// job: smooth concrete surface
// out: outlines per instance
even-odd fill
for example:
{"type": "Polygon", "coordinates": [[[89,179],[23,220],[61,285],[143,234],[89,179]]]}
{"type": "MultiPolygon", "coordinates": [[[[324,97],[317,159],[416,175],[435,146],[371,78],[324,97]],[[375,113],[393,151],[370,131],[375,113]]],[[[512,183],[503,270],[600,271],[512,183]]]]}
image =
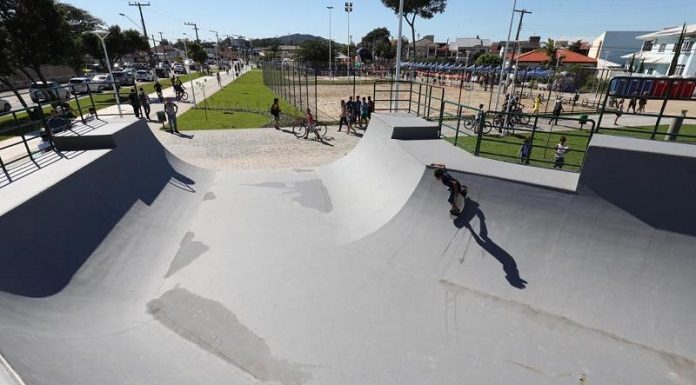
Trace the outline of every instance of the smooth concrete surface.
{"type": "MultiPolygon", "coordinates": [[[[470,196],[462,215],[454,220],[448,215],[447,192],[425,165],[440,155],[465,168],[469,158],[458,159],[447,150],[427,156],[414,148],[437,141],[392,141],[389,117],[376,115],[356,149],[338,162],[315,168],[215,173],[189,166],[170,156],[138,121],[115,134],[116,146],[0,217],[0,231],[7,236],[0,258],[0,351],[28,384],[464,384],[696,384],[696,236],[659,227],[581,184],[577,192],[541,185],[545,177],[523,183],[507,180],[502,175],[486,176],[481,164],[475,173],[452,172],[469,186],[470,196]]],[[[597,171],[580,179],[590,184],[605,175],[597,171]]],[[[670,179],[652,180],[668,191],[670,179]]],[[[601,153],[600,161],[610,161],[610,153],[601,153]]],[[[634,149],[632,157],[642,159],[641,151],[634,149]]]]}

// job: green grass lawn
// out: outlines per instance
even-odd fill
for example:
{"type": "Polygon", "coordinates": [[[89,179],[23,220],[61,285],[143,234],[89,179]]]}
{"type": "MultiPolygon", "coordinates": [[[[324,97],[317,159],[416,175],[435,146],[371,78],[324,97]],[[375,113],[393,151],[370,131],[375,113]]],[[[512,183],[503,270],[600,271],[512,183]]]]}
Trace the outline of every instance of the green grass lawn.
{"type": "MultiPolygon", "coordinates": [[[[180,116],[178,123],[180,130],[218,129],[239,128],[256,128],[272,125],[272,117],[269,112],[275,93],[263,84],[262,71],[256,70],[247,73],[210,97],[206,100],[197,104],[195,109],[191,109],[180,116]],[[206,119],[206,107],[207,109],[207,122],[206,119]]],[[[295,117],[302,115],[298,110],[281,99],[281,107],[284,126],[295,117]]]]}
{"type": "MultiPolygon", "coordinates": [[[[0,117],[0,140],[37,130],[41,127],[40,122],[31,121],[26,112],[22,111],[16,113],[16,120],[11,113],[0,117]]],[[[88,114],[87,109],[91,106],[93,101],[97,110],[111,106],[116,104],[113,90],[104,90],[100,93],[96,93],[92,94],[92,100],[87,96],[79,99],[79,104],[83,111],[83,114],[88,114]]],[[[179,76],[183,83],[204,76],[200,71],[179,76]]],[[[146,82],[135,85],[138,89],[142,87],[145,92],[149,94],[155,92],[154,87],[155,82],[146,82]]],[[[127,95],[132,87],[122,87],[119,93],[122,104],[127,103],[127,95]]],[[[75,115],[79,115],[78,110],[78,102],[73,97],[68,103],[73,110],[75,115]]],[[[166,88],[171,86],[169,79],[161,78],[159,80],[163,87],[166,88]]],[[[52,107],[47,104],[42,109],[45,114],[49,114],[52,107]]]]}
{"type": "MultiPolygon", "coordinates": [[[[537,131],[534,136],[531,155],[529,165],[548,168],[553,168],[555,145],[559,143],[561,136],[566,136],[566,144],[570,149],[565,158],[566,166],[562,169],[572,171],[579,171],[588,145],[589,134],[587,130],[575,130],[568,132],[550,132],[537,131]]],[[[520,163],[519,151],[526,137],[532,137],[530,132],[518,133],[509,136],[484,135],[481,142],[480,151],[480,156],[503,161],[520,163]]],[[[477,138],[474,136],[460,135],[456,146],[474,154],[477,138]]],[[[449,142],[454,144],[454,137],[444,137],[449,142]]]]}

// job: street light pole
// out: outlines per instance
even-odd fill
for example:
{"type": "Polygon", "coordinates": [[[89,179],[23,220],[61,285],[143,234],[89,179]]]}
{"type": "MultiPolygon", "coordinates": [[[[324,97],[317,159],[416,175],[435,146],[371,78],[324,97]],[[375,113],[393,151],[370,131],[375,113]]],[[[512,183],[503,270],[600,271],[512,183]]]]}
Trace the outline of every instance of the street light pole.
{"type": "MultiPolygon", "coordinates": [[[[187,37],[182,40],[183,41],[184,47],[185,59],[189,59],[188,55],[186,41],[187,43],[188,37],[187,37]]],[[[187,33],[183,33],[183,35],[188,36],[188,34],[187,33]]]]}
{"type": "Polygon", "coordinates": [[[165,62],[166,61],[168,61],[168,60],[165,47],[164,46],[162,43],[163,39],[163,34],[162,32],[158,32],[160,36],[160,44],[162,47],[163,54],[165,62]]]}
{"type": "Polygon", "coordinates": [[[402,39],[403,12],[404,4],[404,0],[400,0],[399,7],[399,12],[398,16],[399,20],[398,25],[398,34],[396,58],[395,81],[396,93],[395,110],[398,111],[399,107],[399,84],[401,69],[401,61],[402,39]]]}
{"type": "Polygon", "coordinates": [[[89,31],[96,35],[100,40],[104,51],[105,59],[112,83],[112,87],[116,101],[119,114],[120,117],[123,117],[121,108],[120,101],[113,74],[109,59],[108,54],[105,43],[105,38],[109,35],[108,31],[99,30],[95,31],[89,31]]]}
{"type": "Polygon", "coordinates": [[[329,10],[329,68],[330,78],[333,79],[332,62],[333,62],[332,49],[332,12],[333,6],[329,6],[325,7],[329,10]]]}
{"type": "Polygon", "coordinates": [[[345,2],[345,12],[347,13],[348,27],[348,35],[347,54],[348,58],[347,71],[347,76],[350,76],[350,67],[351,63],[350,46],[351,41],[350,28],[350,13],[352,12],[353,8],[353,3],[351,2],[345,2]]]}

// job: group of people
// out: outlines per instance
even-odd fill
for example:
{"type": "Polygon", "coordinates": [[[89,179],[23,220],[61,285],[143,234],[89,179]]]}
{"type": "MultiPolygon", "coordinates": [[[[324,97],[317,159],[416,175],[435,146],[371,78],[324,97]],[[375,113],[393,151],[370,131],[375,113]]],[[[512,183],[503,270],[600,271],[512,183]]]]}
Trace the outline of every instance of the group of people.
{"type": "MultiPolygon", "coordinates": [[[[645,108],[647,104],[647,98],[648,92],[644,92],[643,94],[639,96],[637,91],[630,97],[628,106],[624,112],[629,112],[631,109],[633,113],[641,113],[645,112],[645,108]],[[636,106],[638,108],[636,111],[636,106]]],[[[624,104],[625,100],[622,98],[617,102],[614,100],[610,100],[610,106],[615,105],[616,110],[615,111],[616,119],[615,117],[614,125],[618,125],[618,119],[623,115],[624,111],[624,104]]]]}
{"type": "Polygon", "coordinates": [[[354,126],[356,125],[361,129],[367,126],[371,118],[371,115],[374,110],[375,106],[374,102],[370,96],[361,98],[358,94],[354,100],[352,96],[349,96],[348,101],[341,100],[340,104],[341,112],[338,132],[341,132],[344,124],[346,125],[346,134],[350,134],[351,129],[355,132],[354,126]]]}
{"type": "MultiPolygon", "coordinates": [[[[151,101],[141,86],[137,92],[136,88],[132,88],[128,96],[129,102],[132,107],[136,117],[144,117],[149,121],[151,120],[150,115],[151,109],[150,105],[151,101]]],[[[160,102],[164,101],[163,108],[164,111],[170,126],[170,132],[174,132],[179,133],[177,126],[176,115],[178,111],[178,107],[174,102],[172,98],[163,99],[161,85],[157,81],[154,86],[159,98],[160,102]]]]}

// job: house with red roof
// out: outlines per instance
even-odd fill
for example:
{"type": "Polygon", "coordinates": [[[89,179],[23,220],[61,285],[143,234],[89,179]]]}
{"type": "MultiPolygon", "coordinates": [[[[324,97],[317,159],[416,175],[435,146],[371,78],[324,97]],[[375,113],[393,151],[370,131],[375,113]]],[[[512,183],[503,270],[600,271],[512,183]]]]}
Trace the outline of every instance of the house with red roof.
{"type": "MultiPolygon", "coordinates": [[[[590,67],[595,68],[597,64],[597,60],[565,48],[557,48],[556,58],[560,58],[560,65],[579,65],[585,67],[590,67]]],[[[518,58],[511,55],[508,56],[515,60],[519,60],[520,67],[529,67],[544,66],[549,61],[549,57],[546,54],[543,49],[539,49],[529,52],[520,54],[518,58]]]]}

